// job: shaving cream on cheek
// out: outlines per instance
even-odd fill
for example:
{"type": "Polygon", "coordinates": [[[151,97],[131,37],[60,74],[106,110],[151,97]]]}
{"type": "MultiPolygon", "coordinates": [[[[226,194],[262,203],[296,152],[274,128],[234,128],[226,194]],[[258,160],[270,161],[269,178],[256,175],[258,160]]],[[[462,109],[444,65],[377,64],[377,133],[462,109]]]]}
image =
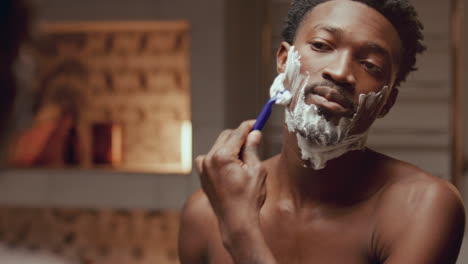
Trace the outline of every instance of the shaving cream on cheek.
{"type": "MultiPolygon", "coordinates": [[[[379,110],[386,100],[389,90],[386,85],[379,93],[360,94],[359,99],[359,103],[356,113],[351,117],[342,117],[338,122],[338,124],[328,121],[319,113],[316,105],[309,105],[305,103],[305,88],[308,83],[310,75],[301,73],[300,55],[292,45],[288,53],[285,72],[278,75],[270,90],[270,97],[276,96],[281,99],[277,101],[278,104],[289,105],[293,97],[298,99],[293,109],[285,108],[285,122],[289,131],[296,134],[298,147],[300,148],[302,160],[310,162],[310,166],[316,170],[325,168],[327,162],[332,159],[336,158],[350,151],[364,148],[367,136],[367,130],[358,134],[349,134],[353,129],[361,118],[370,118],[367,112],[379,110]],[[277,95],[284,91],[292,92],[286,95],[285,99],[277,95]]],[[[375,119],[376,115],[371,117],[375,119]]]]}
{"type": "Polygon", "coordinates": [[[291,46],[289,50],[284,72],[279,74],[275,79],[270,89],[270,98],[276,98],[276,104],[287,106],[291,103],[293,96],[297,90],[303,89],[307,84],[309,79],[309,75],[300,74],[301,67],[300,58],[299,52],[295,50],[295,46],[291,46]]]}

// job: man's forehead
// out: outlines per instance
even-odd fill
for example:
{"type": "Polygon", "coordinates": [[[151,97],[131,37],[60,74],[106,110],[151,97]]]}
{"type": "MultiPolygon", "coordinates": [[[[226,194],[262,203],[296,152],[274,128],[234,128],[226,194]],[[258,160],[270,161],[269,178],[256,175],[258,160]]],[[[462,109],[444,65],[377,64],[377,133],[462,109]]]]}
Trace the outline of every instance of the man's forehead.
{"type": "Polygon", "coordinates": [[[376,10],[360,2],[345,0],[333,0],[319,4],[307,14],[301,24],[301,27],[308,31],[313,31],[322,30],[337,34],[348,33],[357,39],[361,39],[365,42],[374,41],[381,46],[386,46],[395,53],[394,55],[400,54],[401,46],[401,42],[398,33],[392,24],[381,14],[376,10]]]}
{"type": "Polygon", "coordinates": [[[376,10],[361,2],[346,0],[332,0],[320,4],[311,10],[309,12],[304,18],[303,23],[311,23],[311,26],[315,27],[320,26],[328,26],[345,30],[359,31],[361,29],[372,30],[376,32],[382,32],[383,35],[390,32],[393,33],[398,34],[396,30],[390,22],[381,14],[376,10]]]}

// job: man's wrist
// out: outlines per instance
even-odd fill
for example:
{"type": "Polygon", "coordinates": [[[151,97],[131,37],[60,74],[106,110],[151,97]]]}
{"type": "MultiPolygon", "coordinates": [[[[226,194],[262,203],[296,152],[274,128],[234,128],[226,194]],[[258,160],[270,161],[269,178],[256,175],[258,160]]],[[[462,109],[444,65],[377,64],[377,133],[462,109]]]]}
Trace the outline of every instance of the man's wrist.
{"type": "Polygon", "coordinates": [[[246,210],[236,210],[232,209],[230,212],[222,215],[218,215],[218,220],[220,224],[221,232],[228,234],[235,235],[240,235],[246,232],[251,232],[254,230],[260,230],[260,222],[258,213],[247,213],[246,210]]]}
{"type": "Polygon", "coordinates": [[[246,245],[257,242],[262,242],[264,238],[262,232],[261,234],[260,226],[255,223],[249,223],[245,224],[238,223],[234,224],[226,225],[221,228],[221,232],[224,244],[226,248],[230,248],[239,247],[239,245],[246,245]]]}

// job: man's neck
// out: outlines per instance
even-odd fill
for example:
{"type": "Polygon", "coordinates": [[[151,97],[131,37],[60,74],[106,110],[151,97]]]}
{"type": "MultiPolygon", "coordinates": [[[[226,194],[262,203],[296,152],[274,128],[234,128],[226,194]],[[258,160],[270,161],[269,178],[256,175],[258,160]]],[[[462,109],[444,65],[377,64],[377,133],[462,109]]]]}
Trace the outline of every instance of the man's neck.
{"type": "Polygon", "coordinates": [[[283,202],[288,201],[295,209],[306,208],[316,206],[347,206],[358,202],[372,195],[379,186],[379,181],[378,176],[370,172],[375,171],[376,161],[376,154],[367,149],[349,152],[335,159],[329,161],[324,169],[319,170],[315,170],[309,167],[306,162],[301,159],[300,152],[296,143],[285,140],[284,146],[280,155],[274,159],[273,167],[269,176],[268,185],[268,191],[274,197],[283,202]]]}

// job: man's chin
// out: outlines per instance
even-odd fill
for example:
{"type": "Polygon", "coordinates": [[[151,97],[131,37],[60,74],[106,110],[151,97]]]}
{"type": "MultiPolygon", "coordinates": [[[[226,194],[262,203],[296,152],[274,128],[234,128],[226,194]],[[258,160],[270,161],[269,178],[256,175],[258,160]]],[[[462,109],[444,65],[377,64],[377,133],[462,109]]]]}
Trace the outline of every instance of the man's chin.
{"type": "Polygon", "coordinates": [[[314,145],[317,147],[333,147],[340,144],[340,143],[336,136],[329,135],[325,134],[322,134],[316,131],[309,131],[297,130],[296,133],[300,135],[303,138],[307,140],[308,144],[312,146],[314,145]]]}
{"type": "Polygon", "coordinates": [[[333,125],[338,125],[341,119],[344,118],[350,119],[353,118],[354,114],[354,112],[351,112],[343,113],[331,111],[330,109],[324,107],[318,106],[317,107],[317,114],[322,117],[328,122],[335,124],[333,125]]]}

